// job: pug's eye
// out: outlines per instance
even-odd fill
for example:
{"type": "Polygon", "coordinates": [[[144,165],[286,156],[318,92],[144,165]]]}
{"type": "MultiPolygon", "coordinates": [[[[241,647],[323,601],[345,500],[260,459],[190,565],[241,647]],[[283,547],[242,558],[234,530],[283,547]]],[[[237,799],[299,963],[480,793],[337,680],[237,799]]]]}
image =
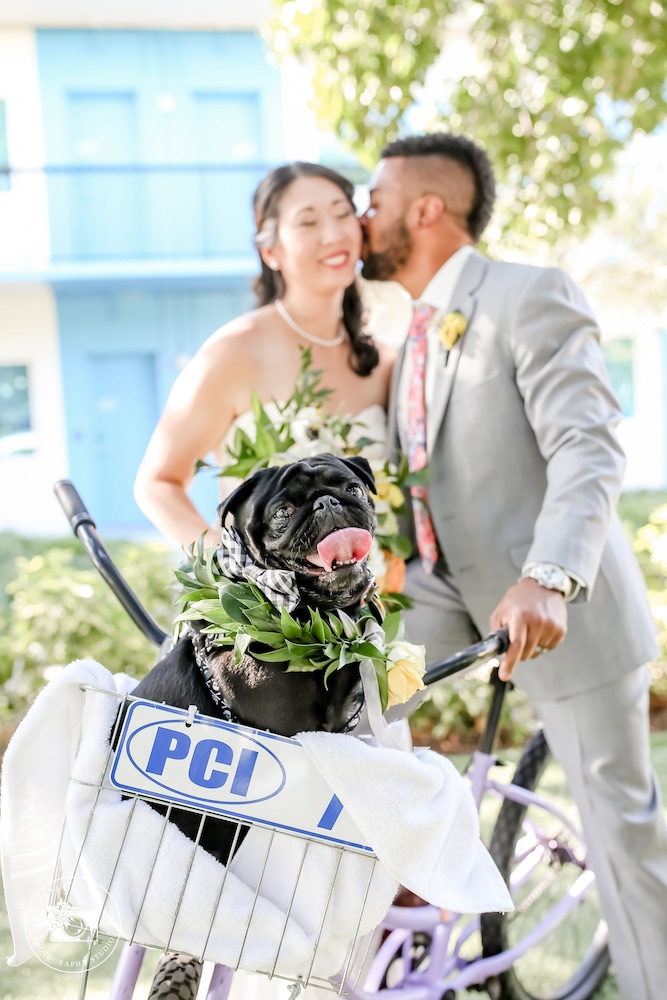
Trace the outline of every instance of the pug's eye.
{"type": "Polygon", "coordinates": [[[348,486],[346,491],[356,497],[361,498],[365,496],[365,491],[361,484],[353,483],[348,486]]]}
{"type": "Polygon", "coordinates": [[[294,512],[294,508],[288,505],[279,508],[272,513],[272,518],[283,522],[287,520],[291,517],[294,512]]]}

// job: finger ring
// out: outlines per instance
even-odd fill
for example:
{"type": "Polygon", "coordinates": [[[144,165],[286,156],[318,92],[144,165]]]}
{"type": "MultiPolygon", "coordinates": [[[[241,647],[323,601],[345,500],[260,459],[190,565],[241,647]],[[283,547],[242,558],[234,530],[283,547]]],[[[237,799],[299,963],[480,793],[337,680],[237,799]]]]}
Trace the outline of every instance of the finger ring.
{"type": "Polygon", "coordinates": [[[548,648],[540,645],[538,645],[535,650],[536,654],[540,655],[544,653],[549,651],[548,648]]]}

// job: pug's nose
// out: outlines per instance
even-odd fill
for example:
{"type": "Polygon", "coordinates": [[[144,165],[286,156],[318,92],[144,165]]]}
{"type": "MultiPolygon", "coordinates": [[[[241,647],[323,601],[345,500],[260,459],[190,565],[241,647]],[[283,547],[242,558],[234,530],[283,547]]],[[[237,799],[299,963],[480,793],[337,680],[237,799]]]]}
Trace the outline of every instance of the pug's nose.
{"type": "Polygon", "coordinates": [[[326,495],[318,498],[313,505],[313,511],[320,511],[325,510],[334,511],[341,508],[341,503],[337,498],[330,495],[326,495]]]}

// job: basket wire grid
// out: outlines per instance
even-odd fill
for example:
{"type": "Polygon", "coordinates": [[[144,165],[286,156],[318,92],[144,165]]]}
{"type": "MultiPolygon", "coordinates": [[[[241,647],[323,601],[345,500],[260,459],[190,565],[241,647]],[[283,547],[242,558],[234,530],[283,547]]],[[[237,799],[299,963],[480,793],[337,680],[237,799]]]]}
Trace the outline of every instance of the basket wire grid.
{"type": "Polygon", "coordinates": [[[89,796],[90,806],[83,828],[72,845],[70,834],[66,859],[63,852],[68,824],[67,815],[62,827],[47,916],[51,940],[58,940],[53,931],[74,920],[85,925],[91,949],[103,934],[115,933],[123,941],[163,952],[180,949],[177,931],[183,903],[195,861],[204,851],[199,844],[207,819],[224,819],[234,827],[230,857],[236,853],[246,831],[255,827],[266,832],[263,857],[256,859],[259,873],[244,927],[238,928],[240,940],[235,962],[217,957],[210,944],[231,868],[216,862],[220,881],[208,913],[201,913],[201,947],[187,953],[201,961],[211,961],[295,983],[300,987],[317,986],[341,996],[352,992],[358,982],[369,955],[376,927],[361,930],[378,858],[372,853],[282,829],[265,822],[222,815],[220,811],[194,808],[179,800],[171,802],[127,790],[120,791],[109,778],[125,709],[134,700],[131,695],[83,687],[86,699],[91,694],[116,699],[117,707],[103,771],[95,782],[71,775],[70,788],[80,787],[89,796]],[[271,856],[276,839],[289,837],[294,849],[301,842],[297,871],[277,941],[269,943],[273,959],[261,969],[249,967],[246,952],[253,935],[253,919],[276,860],[271,856]],[[183,855],[181,882],[173,912],[167,916],[168,927],[158,935],[145,930],[152,923],[147,913],[157,865],[174,810],[190,812],[199,818],[196,838],[189,841],[188,856],[183,855]],[[147,872],[140,873],[145,880],[131,928],[118,929],[113,913],[114,887],[121,873],[133,872],[136,862],[129,844],[135,812],[153,804],[161,806],[160,827],[147,872]],[[359,855],[368,861],[364,886],[357,886],[358,902],[339,967],[323,976],[316,966],[326,928],[334,918],[332,907],[338,876],[346,855],[359,855]],[[307,959],[294,974],[281,965],[282,950],[293,919],[297,897],[306,898],[311,891],[307,868],[310,853],[330,851],[328,884],[320,888],[316,912],[309,914],[315,936],[307,959]],[[91,866],[85,862],[91,841],[95,839],[97,814],[107,795],[125,801],[124,828],[115,832],[119,840],[116,856],[109,861],[105,872],[93,875],[102,891],[93,904],[82,905],[73,891],[75,885],[91,878],[91,866]]]}

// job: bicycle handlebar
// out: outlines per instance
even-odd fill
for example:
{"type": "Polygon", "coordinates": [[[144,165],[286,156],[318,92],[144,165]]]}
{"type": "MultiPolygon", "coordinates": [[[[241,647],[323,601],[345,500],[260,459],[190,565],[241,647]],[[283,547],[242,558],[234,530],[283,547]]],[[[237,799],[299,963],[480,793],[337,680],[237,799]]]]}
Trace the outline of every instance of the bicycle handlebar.
{"type": "Polygon", "coordinates": [[[108,585],[118,600],[135,624],[149,640],[159,647],[170,637],[163,631],[143,607],[139,600],[118,571],[99,538],[95,523],[72,482],[68,480],[60,480],[54,484],[54,492],[59,503],[67,517],[74,534],[82,543],[95,567],[108,585]]]}
{"type": "Polygon", "coordinates": [[[509,648],[509,632],[504,628],[491,633],[487,637],[457,653],[450,656],[428,667],[424,676],[424,684],[428,686],[447,678],[474,664],[492,656],[501,655],[509,648]]]}

